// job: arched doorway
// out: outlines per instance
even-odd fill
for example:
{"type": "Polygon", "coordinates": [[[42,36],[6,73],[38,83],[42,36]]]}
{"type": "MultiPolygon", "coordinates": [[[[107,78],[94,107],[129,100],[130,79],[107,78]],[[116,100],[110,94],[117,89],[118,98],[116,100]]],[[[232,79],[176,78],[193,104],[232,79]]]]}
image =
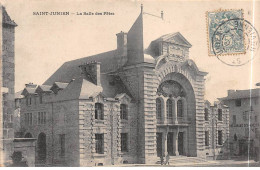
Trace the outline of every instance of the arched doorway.
{"type": "Polygon", "coordinates": [[[25,138],[33,138],[31,133],[26,133],[24,137],[25,138]]]}
{"type": "Polygon", "coordinates": [[[39,164],[45,164],[46,160],[46,137],[45,133],[40,133],[38,137],[37,146],[37,160],[39,164]]]}

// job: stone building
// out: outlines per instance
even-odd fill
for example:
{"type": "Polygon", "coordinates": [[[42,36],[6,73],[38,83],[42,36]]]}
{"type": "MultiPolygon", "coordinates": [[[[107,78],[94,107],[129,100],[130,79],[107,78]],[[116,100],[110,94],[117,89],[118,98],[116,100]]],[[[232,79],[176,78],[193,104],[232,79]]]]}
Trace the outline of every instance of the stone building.
{"type": "Polygon", "coordinates": [[[172,158],[177,156],[206,158],[205,137],[204,100],[205,82],[204,77],[207,73],[199,70],[194,61],[189,58],[189,50],[192,46],[179,32],[175,32],[163,18],[163,13],[159,17],[142,11],[128,32],[121,32],[117,34],[117,49],[92,56],[66,62],[42,85],[27,84],[22,93],[25,97],[21,101],[21,126],[24,130],[25,137],[37,138],[36,153],[36,160],[38,164],[74,166],[93,166],[126,163],[155,163],[160,160],[160,156],[169,154],[172,158]]]}
{"type": "Polygon", "coordinates": [[[14,62],[15,58],[15,51],[14,47],[15,41],[15,28],[17,25],[10,17],[6,11],[5,7],[0,4],[0,19],[1,23],[0,32],[1,37],[0,46],[1,57],[0,64],[1,76],[0,80],[1,84],[0,106],[1,110],[0,114],[0,126],[1,132],[0,130],[1,142],[0,150],[1,165],[4,165],[11,161],[10,154],[13,151],[12,142],[14,135],[13,124],[14,102],[14,94],[15,76],[14,74],[15,70],[15,66],[14,62]]]}
{"type": "Polygon", "coordinates": [[[260,107],[260,89],[242,90],[228,90],[228,96],[220,99],[229,107],[230,117],[230,135],[231,149],[232,155],[239,156],[248,156],[248,152],[252,157],[254,154],[254,142],[258,142],[259,146],[259,129],[260,107]]]}
{"type": "Polygon", "coordinates": [[[211,103],[207,101],[205,103],[205,118],[204,116],[205,122],[205,144],[206,154],[208,159],[225,159],[229,158],[230,153],[229,150],[229,109],[227,106],[220,102],[214,102],[214,105],[211,105],[211,103]]]}

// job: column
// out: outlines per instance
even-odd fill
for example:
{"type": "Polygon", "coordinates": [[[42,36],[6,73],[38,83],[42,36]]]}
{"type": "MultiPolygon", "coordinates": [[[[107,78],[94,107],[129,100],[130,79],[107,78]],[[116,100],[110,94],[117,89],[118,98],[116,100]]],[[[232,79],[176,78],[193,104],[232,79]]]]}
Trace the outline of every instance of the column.
{"type": "Polygon", "coordinates": [[[187,102],[185,98],[183,97],[182,96],[183,110],[183,121],[187,121],[188,120],[187,115],[187,102]]]}
{"type": "Polygon", "coordinates": [[[175,148],[174,152],[175,156],[178,156],[179,155],[178,148],[178,135],[179,131],[177,128],[176,131],[174,134],[174,150],[175,148]]]}
{"type": "Polygon", "coordinates": [[[174,107],[174,123],[177,124],[178,124],[178,120],[177,111],[177,102],[179,98],[174,98],[174,104],[175,102],[174,107]]]}
{"type": "Polygon", "coordinates": [[[164,134],[164,138],[163,136],[164,142],[164,149],[162,154],[164,155],[162,156],[166,156],[167,154],[167,128],[165,133],[164,134]]]}
{"type": "Polygon", "coordinates": [[[184,131],[184,155],[186,155],[187,157],[188,153],[188,135],[187,131],[184,131]]]}
{"type": "Polygon", "coordinates": [[[167,104],[167,98],[163,98],[163,103],[164,107],[163,112],[163,124],[166,124],[167,122],[167,107],[166,102],[167,104]]]}

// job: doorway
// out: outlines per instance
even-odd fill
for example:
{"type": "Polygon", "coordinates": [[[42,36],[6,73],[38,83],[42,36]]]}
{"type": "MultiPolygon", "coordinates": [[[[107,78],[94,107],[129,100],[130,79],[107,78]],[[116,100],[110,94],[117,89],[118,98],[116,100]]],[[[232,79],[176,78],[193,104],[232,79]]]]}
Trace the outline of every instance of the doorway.
{"type": "Polygon", "coordinates": [[[156,133],[157,148],[157,157],[161,157],[162,155],[162,133],[156,133]]]}
{"type": "Polygon", "coordinates": [[[45,164],[46,162],[46,137],[45,133],[40,133],[38,137],[37,146],[37,156],[38,154],[37,161],[41,164],[45,164]]]}
{"type": "Polygon", "coordinates": [[[173,132],[168,132],[167,137],[167,151],[169,155],[173,156],[173,132]]]}
{"type": "Polygon", "coordinates": [[[179,155],[183,155],[184,153],[184,133],[183,132],[179,132],[178,135],[178,149],[179,155]]]}

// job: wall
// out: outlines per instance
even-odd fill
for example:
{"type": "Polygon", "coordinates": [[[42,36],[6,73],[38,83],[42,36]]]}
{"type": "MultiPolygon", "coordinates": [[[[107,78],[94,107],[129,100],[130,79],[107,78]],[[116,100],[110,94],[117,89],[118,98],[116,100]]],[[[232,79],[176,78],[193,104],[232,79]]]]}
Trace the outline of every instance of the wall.
{"type": "Polygon", "coordinates": [[[136,141],[137,137],[136,132],[137,132],[136,123],[136,110],[135,103],[131,103],[131,99],[127,97],[124,97],[118,101],[108,101],[106,100],[100,95],[92,100],[79,100],[79,127],[80,149],[80,166],[97,166],[99,163],[105,166],[113,164],[122,164],[125,160],[129,163],[135,163],[137,160],[137,145],[136,141]],[[95,133],[104,133],[104,154],[100,154],[96,153],[95,142],[95,133]],[[103,103],[104,109],[104,120],[95,120],[95,103],[103,103]],[[128,152],[121,152],[120,133],[128,133],[128,152]],[[128,109],[128,120],[120,120],[120,104],[126,104],[128,109]]]}
{"type": "MultiPolygon", "coordinates": [[[[31,106],[26,106],[26,100],[24,97],[21,101],[21,127],[25,135],[27,133],[31,133],[34,138],[38,139],[39,134],[43,132],[46,136],[47,153],[46,164],[49,165],[70,166],[79,166],[78,128],[78,104],[77,100],[49,103],[47,101],[52,99],[52,95],[48,95],[43,97],[44,102],[41,105],[39,102],[39,97],[32,97],[33,101],[31,106]],[[65,134],[65,157],[60,157],[60,141],[59,134],[65,134]],[[46,112],[46,125],[37,125],[37,116],[38,112],[46,112]],[[25,123],[25,113],[33,113],[33,123],[31,126],[25,123]]],[[[36,143],[36,159],[37,157],[37,151],[38,147],[36,143]]]]}

